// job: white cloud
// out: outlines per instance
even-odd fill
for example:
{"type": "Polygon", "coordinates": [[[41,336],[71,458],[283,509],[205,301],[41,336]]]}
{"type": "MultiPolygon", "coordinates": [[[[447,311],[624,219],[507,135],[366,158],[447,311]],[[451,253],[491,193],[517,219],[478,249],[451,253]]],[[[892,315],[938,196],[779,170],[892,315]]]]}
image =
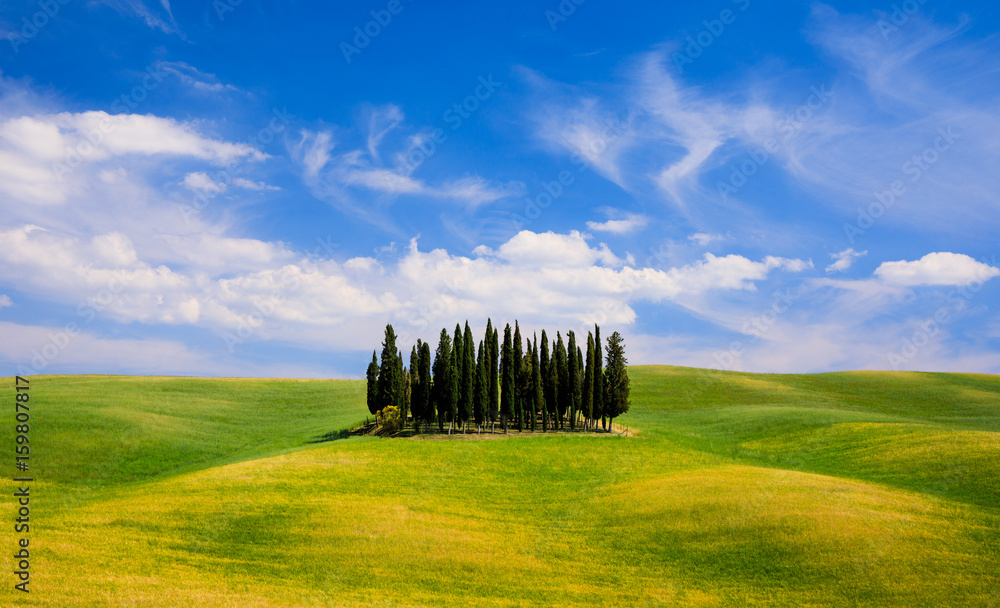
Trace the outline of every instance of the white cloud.
{"type": "Polygon", "coordinates": [[[853,264],[854,260],[867,255],[867,251],[856,252],[852,247],[836,253],[831,253],[830,257],[836,261],[826,267],[826,272],[829,273],[847,271],[853,264]]]}
{"type": "Polygon", "coordinates": [[[13,305],[12,301],[9,296],[5,295],[0,295],[0,308],[9,307],[13,305]]]}
{"type": "Polygon", "coordinates": [[[725,239],[725,237],[719,234],[701,233],[695,233],[687,237],[687,239],[701,246],[706,246],[715,241],[720,241],[725,239]]]}
{"type": "Polygon", "coordinates": [[[1000,268],[996,268],[966,255],[947,252],[934,252],[926,255],[915,261],[902,261],[884,262],[875,270],[875,275],[887,283],[904,286],[935,285],[966,285],[976,282],[981,282],[1000,275],[1000,268]]]}
{"type": "Polygon", "coordinates": [[[476,252],[486,256],[494,256],[511,264],[528,268],[562,268],[591,266],[599,262],[609,266],[621,266],[622,262],[603,243],[596,250],[590,247],[581,233],[573,231],[566,235],[549,232],[539,234],[525,230],[520,232],[500,247],[495,253],[485,247],[477,248],[476,252]]]}
{"type": "Polygon", "coordinates": [[[186,175],[183,183],[187,188],[198,191],[202,191],[210,193],[221,193],[227,191],[227,184],[215,181],[204,172],[193,172],[186,175]]]}
{"type": "Polygon", "coordinates": [[[610,232],[616,234],[626,234],[643,227],[648,224],[648,218],[640,214],[627,213],[624,219],[610,219],[604,222],[598,222],[588,221],[586,224],[588,228],[593,231],[604,232],[610,232]]]}
{"type": "Polygon", "coordinates": [[[241,177],[233,178],[233,185],[243,189],[255,191],[280,191],[279,187],[270,185],[263,182],[255,182],[241,177]]]}
{"type": "MultiPolygon", "coordinates": [[[[12,118],[0,123],[0,191],[30,204],[52,204],[65,202],[70,194],[80,190],[88,165],[116,158],[159,155],[194,158],[218,165],[230,164],[240,160],[262,161],[267,156],[247,144],[228,142],[203,136],[194,125],[151,115],[107,114],[101,110],[79,113],[62,113],[12,118]]],[[[115,177],[114,173],[101,170],[100,179],[115,177]]]]}
{"type": "Polygon", "coordinates": [[[59,301],[94,310],[123,322],[200,325],[221,333],[233,331],[251,315],[267,310],[266,323],[254,332],[256,339],[280,339],[301,345],[352,348],[365,333],[376,332],[387,316],[401,320],[400,330],[421,331],[430,320],[508,315],[563,324],[592,323],[595,317],[626,325],[635,319],[631,301],[672,299],[719,290],[751,290],[775,268],[796,272],[807,266],[806,262],[770,256],[758,262],[736,255],[717,257],[710,254],[695,264],[667,271],[630,268],[604,244],[591,246],[579,231],[568,234],[521,232],[495,250],[480,246],[474,258],[452,255],[443,250],[420,252],[415,241],[393,263],[358,257],[341,263],[298,257],[279,244],[206,235],[183,237],[160,235],[161,251],[171,252],[171,264],[153,265],[120,233],[101,234],[89,242],[32,226],[0,232],[0,280],[16,281],[22,288],[59,301]]]}

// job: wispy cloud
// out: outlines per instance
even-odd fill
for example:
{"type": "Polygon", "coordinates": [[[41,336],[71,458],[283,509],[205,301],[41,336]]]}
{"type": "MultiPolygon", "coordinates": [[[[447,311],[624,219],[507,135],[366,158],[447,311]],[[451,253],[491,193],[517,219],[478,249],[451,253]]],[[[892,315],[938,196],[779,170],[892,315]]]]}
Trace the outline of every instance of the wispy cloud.
{"type": "Polygon", "coordinates": [[[698,233],[694,233],[687,237],[689,240],[701,246],[706,246],[715,241],[721,241],[727,238],[720,234],[698,233]]]}
{"type": "Polygon", "coordinates": [[[600,222],[588,221],[586,224],[589,230],[600,232],[609,232],[615,234],[627,234],[639,229],[647,225],[649,218],[641,214],[629,213],[624,213],[617,210],[609,209],[605,209],[605,213],[611,218],[604,222],[600,222]],[[624,216],[617,220],[617,216],[624,216]]]}
{"type": "Polygon", "coordinates": [[[141,19],[150,28],[159,30],[167,34],[182,34],[173,16],[169,0],[159,0],[160,8],[152,8],[141,0],[98,0],[99,3],[107,5],[121,14],[141,19]]]}
{"type": "MultiPolygon", "coordinates": [[[[400,108],[392,104],[369,110],[364,148],[347,146],[342,152],[336,152],[340,145],[333,129],[315,131],[303,130],[298,140],[290,145],[290,151],[302,170],[304,180],[316,197],[328,201],[345,211],[374,222],[384,223],[385,219],[364,196],[381,195],[388,197],[378,204],[384,204],[399,196],[420,196],[426,198],[460,203],[470,210],[501,199],[522,194],[525,189],[522,183],[515,181],[497,183],[476,175],[467,175],[444,180],[434,185],[415,175],[416,168],[405,161],[406,151],[423,141],[423,133],[419,132],[403,138],[404,151],[397,150],[387,156],[397,161],[396,166],[384,163],[380,149],[386,145],[386,138],[402,127],[404,116],[400,108]]],[[[358,133],[344,132],[346,138],[358,133]]]]}
{"type": "Polygon", "coordinates": [[[156,68],[164,72],[174,75],[182,83],[196,90],[209,93],[218,93],[226,91],[238,91],[239,89],[233,85],[221,82],[216,75],[202,72],[193,66],[181,61],[168,62],[162,61],[156,63],[156,68]]]}
{"type": "Polygon", "coordinates": [[[826,267],[826,273],[842,272],[848,270],[853,264],[855,260],[866,255],[868,251],[856,252],[853,248],[849,248],[836,253],[831,253],[830,256],[835,261],[826,267]]]}

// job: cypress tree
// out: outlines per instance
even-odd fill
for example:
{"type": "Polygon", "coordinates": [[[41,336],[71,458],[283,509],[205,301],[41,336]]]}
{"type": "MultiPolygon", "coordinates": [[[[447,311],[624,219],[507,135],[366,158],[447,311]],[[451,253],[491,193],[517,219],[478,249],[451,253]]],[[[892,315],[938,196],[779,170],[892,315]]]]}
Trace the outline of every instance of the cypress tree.
{"type": "Polygon", "coordinates": [[[604,401],[603,384],[604,380],[602,360],[602,350],[599,326],[595,325],[595,353],[593,402],[595,425],[598,418],[600,418],[604,429],[607,428],[604,412],[604,401]]]}
{"type": "Polygon", "coordinates": [[[590,428],[593,417],[593,378],[595,361],[594,360],[594,341],[592,332],[588,332],[587,349],[582,390],[582,404],[585,420],[585,428],[590,428]]]}
{"type": "Polygon", "coordinates": [[[429,425],[433,422],[434,416],[434,407],[432,403],[431,360],[431,353],[429,343],[423,342],[418,354],[419,360],[418,364],[419,380],[421,387],[419,405],[424,420],[429,425]]]}
{"type": "Polygon", "coordinates": [[[512,412],[513,384],[512,339],[510,326],[506,323],[503,343],[500,358],[500,379],[501,383],[500,392],[500,414],[503,428],[506,434],[508,422],[512,412]]]}
{"type": "Polygon", "coordinates": [[[574,397],[578,412],[582,411],[581,410],[583,399],[582,392],[582,388],[584,372],[584,360],[583,353],[579,344],[578,343],[576,357],[577,362],[576,366],[577,370],[577,382],[574,391],[574,397]]]}
{"type": "Polygon", "coordinates": [[[492,336],[488,336],[488,350],[489,352],[487,362],[490,382],[488,416],[490,423],[495,423],[498,418],[499,406],[499,392],[500,388],[499,383],[498,361],[499,353],[499,342],[497,329],[492,328],[492,336]]]}
{"type": "Polygon", "coordinates": [[[460,324],[456,323],[452,345],[452,360],[454,384],[453,389],[455,393],[455,410],[452,419],[456,427],[463,421],[461,417],[465,410],[464,397],[464,365],[465,359],[464,338],[460,324]]]}
{"type": "Polygon", "coordinates": [[[409,411],[414,421],[415,427],[422,414],[420,409],[421,403],[421,390],[419,370],[419,359],[418,350],[422,342],[418,339],[416,344],[412,349],[410,354],[409,365],[410,390],[409,411]]]}
{"type": "Polygon", "coordinates": [[[540,372],[543,388],[544,403],[545,407],[542,408],[543,424],[543,430],[547,430],[549,414],[552,408],[554,400],[554,395],[550,372],[551,362],[550,362],[548,342],[545,329],[541,333],[541,341],[542,339],[540,362],[541,367],[540,372]]]}
{"type": "Polygon", "coordinates": [[[604,395],[605,411],[612,426],[614,418],[629,411],[630,402],[630,393],[629,380],[627,372],[627,362],[624,352],[624,345],[621,335],[616,331],[607,340],[607,365],[604,372],[605,379],[604,386],[604,395]]]}
{"type": "Polygon", "coordinates": [[[370,413],[374,415],[378,410],[378,381],[379,369],[378,360],[375,352],[373,349],[373,357],[368,367],[366,376],[367,380],[367,405],[370,413]]]}
{"type": "Polygon", "coordinates": [[[433,375],[434,397],[439,429],[442,433],[445,420],[451,422],[455,407],[454,401],[455,397],[453,386],[452,348],[451,339],[446,329],[442,329],[433,365],[433,375]]]}
{"type": "Polygon", "coordinates": [[[512,355],[512,414],[516,418],[519,431],[523,431],[524,427],[523,422],[522,387],[521,383],[522,377],[522,366],[523,360],[521,337],[518,323],[515,319],[515,328],[513,336],[512,355]]]}
{"type": "Polygon", "coordinates": [[[564,419],[567,414],[569,403],[569,397],[570,393],[568,381],[568,361],[567,352],[561,334],[557,331],[557,342],[555,346],[553,355],[555,359],[556,363],[558,395],[557,400],[558,407],[556,412],[558,425],[558,428],[562,429],[564,424],[564,419]]]}
{"type": "Polygon", "coordinates": [[[568,331],[568,386],[570,418],[570,428],[575,429],[577,413],[577,409],[579,401],[579,375],[577,363],[577,348],[575,334],[573,331],[568,331]]]}
{"type": "Polygon", "coordinates": [[[521,367],[521,377],[519,383],[519,392],[521,407],[522,427],[526,429],[534,430],[534,413],[533,398],[534,394],[532,386],[532,347],[530,338],[526,338],[524,344],[524,350],[521,367]]]}
{"type": "Polygon", "coordinates": [[[462,412],[463,428],[464,433],[465,424],[473,418],[474,410],[476,366],[476,359],[475,342],[468,321],[466,321],[463,338],[463,366],[462,403],[464,408],[462,412]]]}
{"type": "Polygon", "coordinates": [[[532,412],[532,431],[536,430],[537,412],[543,408],[543,397],[541,380],[537,333],[534,336],[534,344],[532,348],[532,373],[531,384],[533,411],[532,412]]]}
{"type": "Polygon", "coordinates": [[[527,338],[524,342],[524,358],[521,362],[521,411],[522,423],[526,429],[535,430],[535,392],[531,384],[533,374],[532,370],[531,353],[531,338],[527,338]]]}
{"type": "MultiPolygon", "coordinates": [[[[407,394],[409,387],[405,368],[403,364],[403,357],[401,351],[397,351],[396,361],[397,375],[397,401],[394,405],[399,409],[401,413],[405,415],[408,399],[407,394]]],[[[402,419],[405,421],[405,417],[402,419]]]]}
{"type": "Polygon", "coordinates": [[[480,340],[478,348],[478,358],[476,368],[475,384],[474,407],[474,415],[477,426],[480,432],[485,421],[488,398],[489,385],[486,356],[484,345],[484,341],[480,340]]]}
{"type": "MultiPolygon", "coordinates": [[[[539,355],[538,338],[536,333],[534,341],[532,370],[533,376],[532,382],[534,393],[534,406],[537,411],[541,412],[542,420],[542,428],[543,432],[547,432],[547,419],[545,413],[544,385],[542,379],[539,355]]],[[[533,431],[535,422],[533,416],[533,431]]]]}
{"type": "Polygon", "coordinates": [[[558,416],[560,387],[559,384],[559,370],[558,359],[555,352],[555,342],[553,342],[553,352],[550,358],[548,368],[548,381],[546,397],[547,410],[547,415],[551,417],[552,423],[555,429],[559,429],[559,421],[558,416]]]}
{"type": "Polygon", "coordinates": [[[387,324],[385,331],[385,338],[381,355],[381,360],[378,379],[377,411],[387,406],[401,406],[403,397],[402,392],[402,368],[396,345],[396,336],[391,324],[387,324]]]}
{"type": "Polygon", "coordinates": [[[415,372],[411,375],[409,368],[403,366],[403,372],[404,406],[400,413],[401,428],[405,427],[408,412],[410,411],[411,403],[411,392],[412,388],[411,377],[415,376],[415,372]]]}

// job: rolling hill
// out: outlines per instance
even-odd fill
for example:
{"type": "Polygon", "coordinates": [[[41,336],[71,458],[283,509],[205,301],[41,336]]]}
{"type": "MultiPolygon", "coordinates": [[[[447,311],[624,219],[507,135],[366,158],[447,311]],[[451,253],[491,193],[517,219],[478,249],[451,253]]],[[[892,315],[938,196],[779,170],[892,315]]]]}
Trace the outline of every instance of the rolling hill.
{"type": "MultiPolygon", "coordinates": [[[[365,419],[364,382],[97,376],[32,377],[33,572],[29,606],[916,606],[1000,606],[1000,377],[976,375],[868,372],[805,375],[761,375],[661,366],[631,367],[633,406],[620,421],[636,430],[635,436],[525,433],[489,441],[355,438],[318,442],[324,435],[365,419]]],[[[12,492],[4,492],[0,511],[14,513],[12,492]]],[[[13,425],[3,425],[4,445],[13,444],[13,425]]],[[[5,525],[4,547],[14,548],[14,533],[5,525]]],[[[0,596],[24,602],[8,584],[0,596]]],[[[14,394],[12,378],[5,378],[6,395],[14,394]]]]}

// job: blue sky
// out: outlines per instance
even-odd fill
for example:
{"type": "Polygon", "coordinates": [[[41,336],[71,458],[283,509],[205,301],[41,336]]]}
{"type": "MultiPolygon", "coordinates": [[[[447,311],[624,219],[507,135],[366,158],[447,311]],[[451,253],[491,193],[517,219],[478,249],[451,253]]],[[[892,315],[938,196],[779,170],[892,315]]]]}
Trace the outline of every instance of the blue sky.
{"type": "Polygon", "coordinates": [[[405,348],[468,319],[480,334],[487,318],[537,329],[584,331],[595,322],[624,334],[630,361],[773,372],[887,369],[1000,373],[1000,247],[998,243],[1000,16],[987,2],[807,3],[746,0],[693,3],[510,2],[446,7],[407,0],[341,3],[132,0],[14,0],[0,6],[0,357],[10,373],[120,373],[257,376],[360,377],[387,321],[394,324],[405,348]]]}

